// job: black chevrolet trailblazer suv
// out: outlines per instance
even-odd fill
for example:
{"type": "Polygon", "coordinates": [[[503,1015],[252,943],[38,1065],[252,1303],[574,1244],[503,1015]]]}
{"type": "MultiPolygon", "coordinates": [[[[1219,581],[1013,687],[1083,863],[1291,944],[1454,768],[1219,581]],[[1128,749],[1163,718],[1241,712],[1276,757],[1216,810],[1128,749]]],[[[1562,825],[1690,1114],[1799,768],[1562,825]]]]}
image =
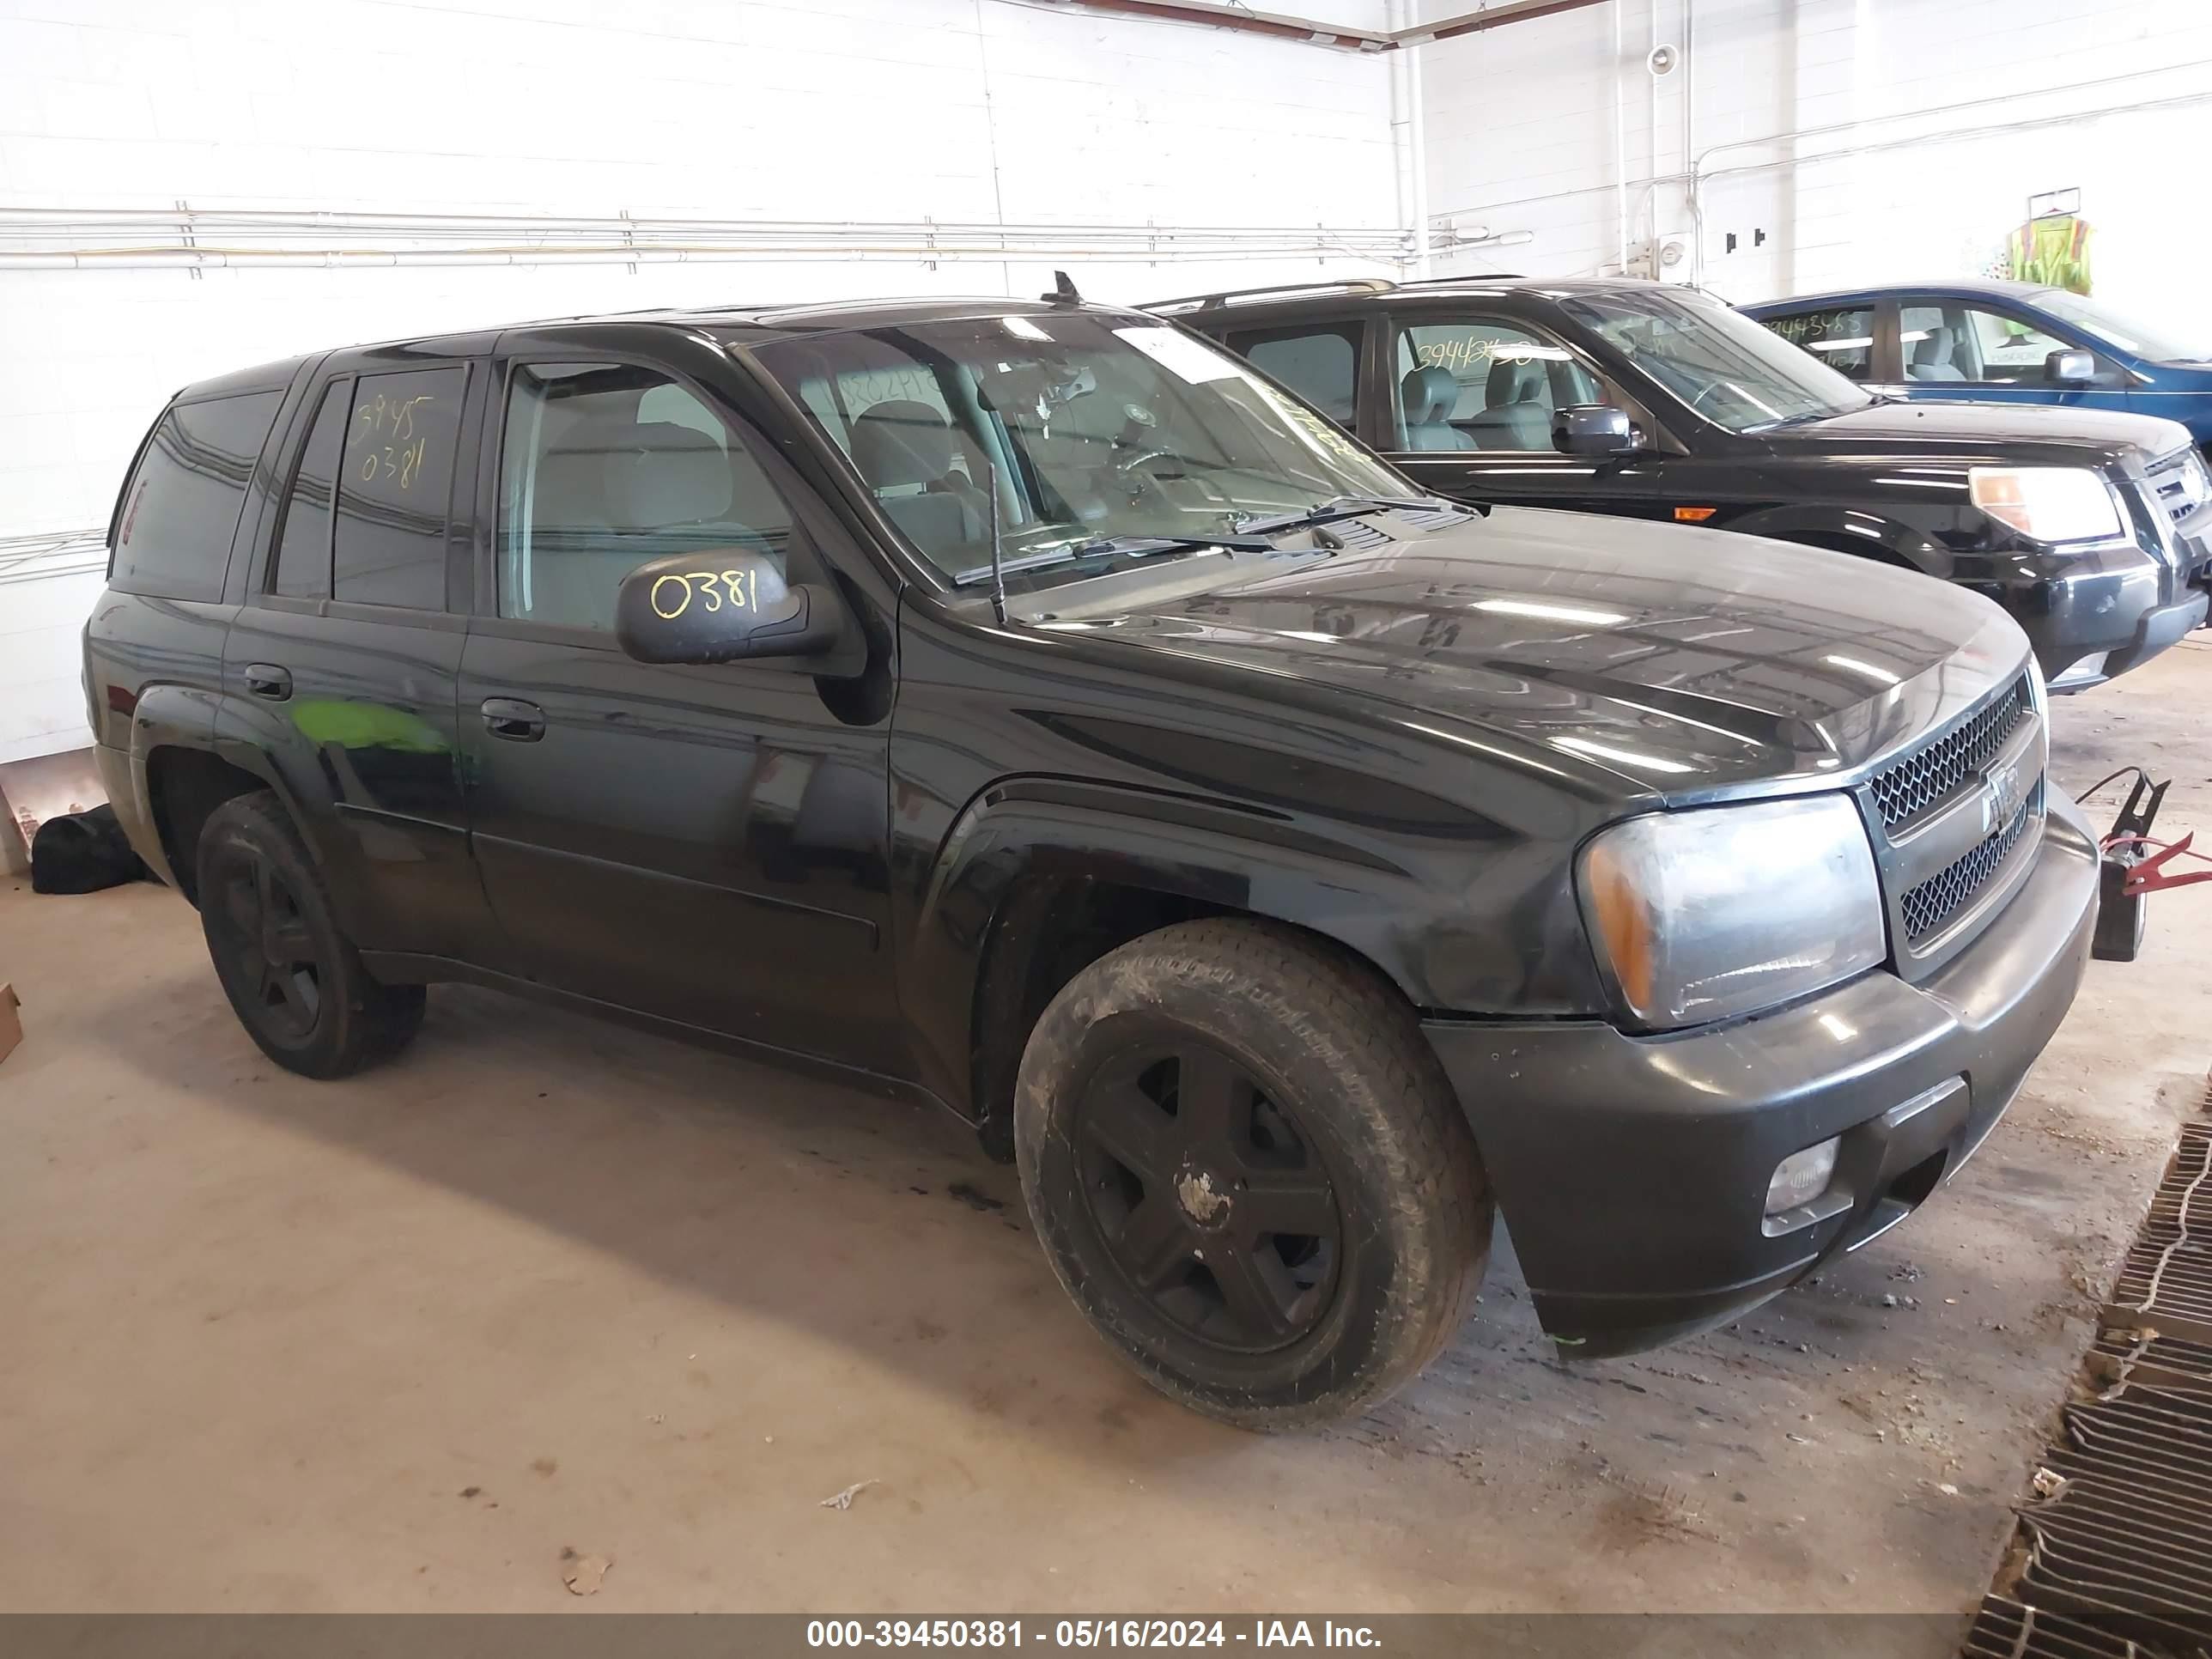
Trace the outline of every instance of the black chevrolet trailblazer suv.
{"type": "Polygon", "coordinates": [[[137,848],[198,908],[217,975],[250,1036],[280,1065],[328,1079],[394,1054],[416,1032],[431,981],[490,985],[941,1102],[1012,1157],[1052,1267],[1109,1344],[1171,1396],[1239,1425],[1285,1426],[1358,1409],[1415,1374],[1463,1319],[1502,1208],[1546,1328],[1576,1352],[1632,1350],[1725,1322],[1900,1219],[1953,1176],[1996,1123],[2071,1003],[2091,941],[2098,853],[2075,808],[2046,776],[2045,690],[2026,637],[1995,605],[1955,586],[1750,537],[1437,501],[1241,361],[1156,318],[1062,299],[824,305],[571,320],[331,352],[218,377],[179,392],[145,439],[113,513],[109,586],[86,628],[87,692],[104,779],[137,848]]]}
{"type": "MultiPolygon", "coordinates": [[[[1246,291],[1163,302],[1146,307],[1220,340],[1352,431],[1426,489],[1463,501],[1562,507],[1724,528],[1823,547],[1949,580],[1997,601],[2027,632],[2051,689],[2079,691],[2141,665],[2205,622],[2212,589],[2212,478],[2186,428],[2160,417],[2069,408],[1914,402],[1875,394],[1712,297],[1674,285],[1615,279],[1539,280],[1495,276],[1404,284],[1365,281],[1246,291]]],[[[1831,337],[1823,348],[1869,343],[1831,337]]]]}

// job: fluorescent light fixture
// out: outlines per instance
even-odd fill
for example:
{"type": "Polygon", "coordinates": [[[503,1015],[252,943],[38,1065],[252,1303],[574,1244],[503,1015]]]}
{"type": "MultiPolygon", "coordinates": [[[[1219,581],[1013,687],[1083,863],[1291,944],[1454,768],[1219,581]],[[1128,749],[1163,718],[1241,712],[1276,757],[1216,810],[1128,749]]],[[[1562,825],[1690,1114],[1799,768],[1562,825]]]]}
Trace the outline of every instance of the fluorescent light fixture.
{"type": "Polygon", "coordinates": [[[1470,607],[1489,612],[1600,627],[1615,625],[1629,620],[1626,614],[1582,607],[1529,600],[1495,599],[1476,601],[1470,607]]]}
{"type": "Polygon", "coordinates": [[[1037,342],[1050,343],[1052,336],[1025,317],[1018,315],[1007,315],[1001,318],[1002,326],[1010,333],[1022,338],[1037,342]]]}
{"type": "Polygon", "coordinates": [[[1810,349],[1816,351],[1834,352],[1869,348],[1874,343],[1871,337],[1844,338],[1832,338],[1807,343],[1810,349]]]}

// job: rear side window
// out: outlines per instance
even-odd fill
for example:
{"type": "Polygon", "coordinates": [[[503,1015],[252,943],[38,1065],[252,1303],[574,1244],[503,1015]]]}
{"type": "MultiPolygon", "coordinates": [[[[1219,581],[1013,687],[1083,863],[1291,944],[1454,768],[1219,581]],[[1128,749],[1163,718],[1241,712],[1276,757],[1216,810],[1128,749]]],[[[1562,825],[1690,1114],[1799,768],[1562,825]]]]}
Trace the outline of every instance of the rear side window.
{"type": "Polygon", "coordinates": [[[1861,383],[1871,378],[1874,313],[1868,307],[1825,309],[1764,319],[1765,325],[1778,336],[1809,351],[1834,369],[1861,383]]]}
{"type": "Polygon", "coordinates": [[[212,601],[221,599],[229,551],[252,475],[283,395],[272,391],[172,405],[157,423],[118,511],[110,584],[120,591],[179,599],[212,601]]]}
{"type": "Polygon", "coordinates": [[[340,465],[330,592],[333,600],[436,611],[446,609],[449,511],[466,370],[455,367],[360,376],[354,386],[340,465]]]}
{"type": "Polygon", "coordinates": [[[331,592],[333,501],[351,402],[352,380],[343,378],[327,387],[291,486],[283,514],[271,592],[286,597],[312,599],[327,599],[331,592]]]}
{"type": "Polygon", "coordinates": [[[1305,399],[1341,426],[1351,428],[1355,416],[1358,334],[1357,325],[1336,325],[1291,330],[1231,334],[1224,340],[1226,345],[1305,399]]]}

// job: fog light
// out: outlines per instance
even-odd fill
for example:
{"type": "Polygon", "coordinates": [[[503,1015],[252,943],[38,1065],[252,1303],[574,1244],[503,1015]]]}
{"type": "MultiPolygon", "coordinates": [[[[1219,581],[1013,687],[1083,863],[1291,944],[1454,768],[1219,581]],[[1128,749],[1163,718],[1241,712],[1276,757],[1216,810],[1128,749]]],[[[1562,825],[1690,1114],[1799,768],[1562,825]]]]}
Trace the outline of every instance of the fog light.
{"type": "Polygon", "coordinates": [[[1826,1188],[1835,1168],[1839,1137],[1835,1137],[1784,1158],[1777,1167],[1770,1182],[1765,1214],[1774,1216],[1810,1202],[1826,1188]]]}

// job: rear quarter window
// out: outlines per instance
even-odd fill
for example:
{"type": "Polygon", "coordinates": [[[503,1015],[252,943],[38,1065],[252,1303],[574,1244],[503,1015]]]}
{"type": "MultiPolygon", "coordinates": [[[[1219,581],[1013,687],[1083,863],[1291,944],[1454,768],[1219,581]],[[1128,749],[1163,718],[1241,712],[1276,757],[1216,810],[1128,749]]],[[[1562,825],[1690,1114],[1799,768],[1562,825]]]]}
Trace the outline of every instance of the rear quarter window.
{"type": "Polygon", "coordinates": [[[250,479],[274,420],[283,393],[270,391],[173,404],[156,424],[118,505],[111,560],[110,586],[120,591],[177,599],[213,601],[221,599],[229,555],[250,479]]]}

